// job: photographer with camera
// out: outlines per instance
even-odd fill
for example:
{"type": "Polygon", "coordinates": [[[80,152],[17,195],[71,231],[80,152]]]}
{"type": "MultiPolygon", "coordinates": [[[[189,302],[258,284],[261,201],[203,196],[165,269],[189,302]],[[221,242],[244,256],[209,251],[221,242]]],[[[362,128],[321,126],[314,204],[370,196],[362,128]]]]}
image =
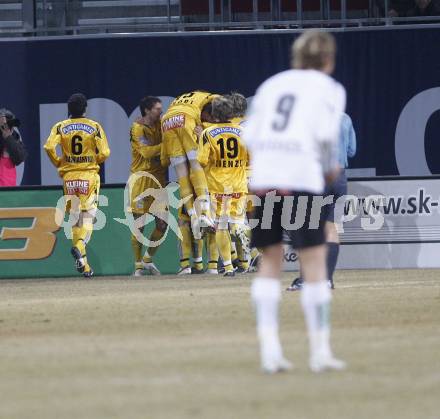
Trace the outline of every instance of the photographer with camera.
{"type": "Polygon", "coordinates": [[[0,187],[9,186],[16,186],[16,167],[24,161],[26,157],[26,151],[19,132],[18,129],[20,122],[11,111],[4,108],[0,109],[0,187]]]}

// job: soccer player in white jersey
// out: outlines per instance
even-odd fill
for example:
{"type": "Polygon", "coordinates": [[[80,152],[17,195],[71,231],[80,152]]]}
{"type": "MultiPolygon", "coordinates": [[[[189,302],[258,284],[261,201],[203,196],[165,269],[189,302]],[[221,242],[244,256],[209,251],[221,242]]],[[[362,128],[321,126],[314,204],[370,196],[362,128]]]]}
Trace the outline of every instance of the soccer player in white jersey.
{"type": "Polygon", "coordinates": [[[254,215],[259,224],[253,230],[252,245],[262,248],[262,258],[258,274],[252,285],[252,297],[255,307],[262,369],[269,374],[288,369],[292,366],[284,357],[278,333],[278,308],[281,297],[281,286],[280,281],[283,253],[282,242],[283,228],[290,231],[291,244],[298,252],[305,283],[300,297],[308,332],[310,347],[309,365],[312,371],[319,372],[329,369],[344,369],[345,363],[333,357],[330,345],[329,313],[331,294],[327,281],[324,225],[319,216],[325,182],[331,181],[338,175],[337,144],[341,117],[345,107],[345,89],[331,77],[335,64],[336,44],[332,34],[316,31],[305,31],[292,45],[292,69],[278,74],[268,79],[259,87],[253,100],[244,134],[250,152],[252,171],[250,186],[254,194],[261,198],[261,206],[256,207],[254,215]]]}

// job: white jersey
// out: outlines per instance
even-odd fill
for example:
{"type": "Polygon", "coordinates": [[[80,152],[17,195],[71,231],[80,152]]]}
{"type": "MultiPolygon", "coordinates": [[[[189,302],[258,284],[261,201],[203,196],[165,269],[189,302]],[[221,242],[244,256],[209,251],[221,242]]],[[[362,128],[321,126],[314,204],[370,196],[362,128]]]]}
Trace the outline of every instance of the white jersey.
{"type": "Polygon", "coordinates": [[[266,189],[271,188],[286,189],[299,192],[322,193],[324,188],[324,180],[321,160],[321,147],[326,142],[337,148],[342,113],[345,109],[345,90],[342,85],[326,74],[315,70],[287,70],[267,79],[258,89],[252,102],[243,137],[250,151],[252,172],[250,184],[253,189],[266,189]]]}

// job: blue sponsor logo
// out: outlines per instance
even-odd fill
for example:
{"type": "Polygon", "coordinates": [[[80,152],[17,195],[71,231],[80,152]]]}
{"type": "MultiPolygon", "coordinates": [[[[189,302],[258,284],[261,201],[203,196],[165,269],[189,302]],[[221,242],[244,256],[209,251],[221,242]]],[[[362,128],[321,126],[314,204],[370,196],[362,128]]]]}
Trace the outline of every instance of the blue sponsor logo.
{"type": "Polygon", "coordinates": [[[86,124],[80,123],[75,123],[64,126],[62,129],[63,134],[67,134],[73,131],[83,131],[89,134],[93,134],[95,132],[95,128],[86,124]]]}
{"type": "Polygon", "coordinates": [[[213,137],[226,133],[232,133],[238,136],[241,136],[241,129],[236,128],[227,126],[228,127],[223,127],[215,128],[209,131],[209,134],[213,137]]]}

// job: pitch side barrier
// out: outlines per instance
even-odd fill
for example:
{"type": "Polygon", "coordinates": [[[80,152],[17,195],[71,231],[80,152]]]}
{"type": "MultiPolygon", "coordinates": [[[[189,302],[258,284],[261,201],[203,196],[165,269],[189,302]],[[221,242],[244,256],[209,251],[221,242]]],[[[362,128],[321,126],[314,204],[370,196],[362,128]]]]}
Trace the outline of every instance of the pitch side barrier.
{"type": "MultiPolygon", "coordinates": [[[[76,272],[70,252],[71,242],[69,235],[70,228],[67,215],[63,217],[57,216],[57,202],[60,210],[64,209],[62,198],[63,194],[61,186],[28,186],[30,187],[0,188],[0,278],[24,278],[59,277],[81,276],[76,272]]],[[[127,218],[124,203],[124,192],[125,184],[113,184],[101,186],[98,212],[93,235],[90,244],[87,249],[88,257],[96,275],[131,275],[134,265],[130,241],[131,231],[125,222],[127,218]]],[[[177,237],[171,230],[158,250],[155,262],[163,273],[174,273],[178,270],[179,260],[177,249],[177,237]]],[[[154,223],[150,223],[145,226],[145,231],[148,235],[154,223]]]]}
{"type": "MultiPolygon", "coordinates": [[[[342,244],[338,268],[347,269],[398,268],[427,268],[440,267],[438,256],[440,249],[440,176],[424,177],[390,177],[350,178],[348,184],[348,194],[344,202],[337,200],[336,213],[338,218],[342,244]]],[[[67,215],[62,216],[63,212],[62,188],[58,186],[28,186],[30,187],[0,188],[0,279],[77,276],[70,253],[71,242],[69,234],[70,228],[67,215]]],[[[88,250],[88,256],[97,275],[131,275],[133,268],[133,258],[130,243],[130,221],[124,203],[124,184],[102,185],[95,229],[88,250]]],[[[162,273],[175,273],[178,269],[177,235],[175,223],[176,209],[180,201],[176,198],[171,206],[169,230],[157,253],[155,261],[162,273]]],[[[285,271],[298,269],[296,253],[285,246],[285,271]]],[[[145,232],[149,232],[155,223],[146,219],[145,232]]],[[[171,190],[171,195],[177,197],[176,190],[171,190]]]]}
{"type": "MultiPolygon", "coordinates": [[[[438,255],[440,250],[440,176],[413,177],[399,176],[380,177],[348,178],[348,193],[344,202],[336,205],[336,213],[339,219],[338,228],[340,234],[341,244],[338,268],[347,269],[414,268],[435,268],[440,267],[438,255]]],[[[299,266],[296,253],[285,244],[284,270],[297,270],[299,266]]]]}

